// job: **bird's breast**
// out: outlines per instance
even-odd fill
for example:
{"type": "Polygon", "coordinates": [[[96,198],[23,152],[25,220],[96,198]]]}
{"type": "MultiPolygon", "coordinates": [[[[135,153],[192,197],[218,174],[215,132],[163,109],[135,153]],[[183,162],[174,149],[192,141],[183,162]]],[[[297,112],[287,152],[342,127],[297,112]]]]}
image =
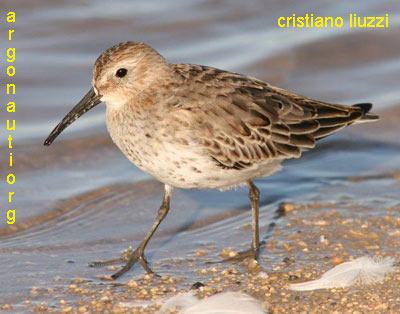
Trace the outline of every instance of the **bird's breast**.
{"type": "Polygon", "coordinates": [[[208,182],[202,177],[213,170],[214,164],[201,148],[190,145],[187,141],[182,141],[178,138],[174,128],[160,116],[128,111],[129,112],[117,111],[107,108],[106,119],[107,127],[112,139],[127,158],[139,168],[163,183],[182,188],[200,188],[208,182]]]}
{"type": "Polygon", "coordinates": [[[131,111],[123,112],[107,108],[106,120],[108,130],[114,142],[128,159],[143,171],[149,174],[161,182],[179,188],[224,189],[241,184],[252,178],[278,170],[277,165],[272,168],[269,164],[267,168],[253,168],[240,171],[235,169],[224,169],[217,165],[204,148],[197,144],[190,129],[186,132],[179,128],[173,127],[174,119],[168,120],[168,116],[146,115],[131,111]]]}

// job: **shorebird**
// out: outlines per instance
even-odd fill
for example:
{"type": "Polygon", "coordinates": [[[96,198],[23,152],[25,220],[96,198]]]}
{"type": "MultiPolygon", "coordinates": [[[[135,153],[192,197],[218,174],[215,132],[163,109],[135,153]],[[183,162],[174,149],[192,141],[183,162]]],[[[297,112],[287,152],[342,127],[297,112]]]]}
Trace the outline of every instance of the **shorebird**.
{"type": "Polygon", "coordinates": [[[147,243],[169,211],[172,188],[225,189],[239,185],[248,185],[252,213],[252,243],[249,250],[239,253],[238,258],[258,258],[260,248],[259,231],[259,191],[252,179],[270,175],[281,169],[281,163],[287,159],[300,157],[303,151],[314,148],[317,141],[351,124],[376,120],[378,116],[369,113],[372,105],[368,103],[357,104],[352,106],[332,104],[310,99],[271,85],[259,79],[206,66],[189,64],[172,64],[151,47],[143,43],[133,42],[124,42],[107,49],[96,60],[93,70],[92,88],[53,130],[44,143],[49,146],[64,129],[89,110],[103,101],[106,105],[106,117],[107,127],[113,141],[128,159],[139,168],[165,185],[164,197],[153,225],[135,251],[127,258],[104,262],[93,262],[92,266],[104,265],[114,262],[127,263],[109,279],[117,279],[138,262],[148,273],[152,273],[144,254],[147,243]]]}

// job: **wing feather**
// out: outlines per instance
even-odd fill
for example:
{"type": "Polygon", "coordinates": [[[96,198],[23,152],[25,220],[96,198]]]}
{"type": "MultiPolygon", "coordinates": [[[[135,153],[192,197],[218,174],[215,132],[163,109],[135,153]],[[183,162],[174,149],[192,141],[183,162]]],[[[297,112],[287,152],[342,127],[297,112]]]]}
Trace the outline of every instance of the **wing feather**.
{"type": "Polygon", "coordinates": [[[177,72],[186,79],[187,84],[193,85],[192,91],[195,95],[190,98],[196,97],[196,103],[190,102],[185,106],[180,106],[180,110],[189,110],[192,116],[191,123],[196,138],[218,165],[224,168],[241,169],[250,167],[276,159],[298,158],[305,149],[313,148],[317,140],[333,133],[363,118],[368,111],[366,106],[349,106],[329,104],[304,97],[270,85],[259,80],[235,73],[227,72],[208,67],[193,65],[174,65],[177,72]],[[202,94],[196,94],[196,84],[206,85],[206,89],[201,88],[202,94]]]}

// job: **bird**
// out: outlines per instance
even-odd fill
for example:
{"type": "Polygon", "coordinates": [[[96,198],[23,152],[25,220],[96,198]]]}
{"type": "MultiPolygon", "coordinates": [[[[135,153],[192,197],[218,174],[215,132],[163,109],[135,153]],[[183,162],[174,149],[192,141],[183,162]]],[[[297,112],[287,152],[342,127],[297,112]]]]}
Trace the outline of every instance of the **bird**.
{"type": "Polygon", "coordinates": [[[163,198],[155,220],[147,234],[129,257],[103,262],[93,262],[89,266],[99,266],[114,263],[126,264],[108,279],[117,279],[138,263],[149,273],[153,273],[144,254],[147,244],[170,210],[170,199],[173,188],[190,189],[214,189],[223,190],[238,186],[247,186],[252,213],[252,236],[250,249],[238,253],[237,259],[251,258],[257,260],[260,250],[259,225],[259,205],[260,193],[253,179],[272,175],[281,169],[283,160],[300,157],[304,151],[312,149],[319,140],[352,124],[378,120],[378,116],[369,112],[373,104],[363,103],[352,105],[332,104],[306,97],[275,86],[256,78],[203,65],[171,63],[146,43],[128,41],[113,46],[104,51],[96,60],[93,67],[92,87],[52,131],[43,144],[49,146],[64,129],[100,102],[106,105],[106,125],[112,140],[127,158],[140,169],[165,185],[163,198]]]}

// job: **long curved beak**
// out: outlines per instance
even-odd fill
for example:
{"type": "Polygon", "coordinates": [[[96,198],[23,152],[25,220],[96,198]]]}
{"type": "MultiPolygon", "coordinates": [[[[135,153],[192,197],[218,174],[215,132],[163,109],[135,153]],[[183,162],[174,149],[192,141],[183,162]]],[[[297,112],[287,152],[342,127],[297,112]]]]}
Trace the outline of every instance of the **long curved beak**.
{"type": "Polygon", "coordinates": [[[88,92],[78,103],[63,119],[53,130],[47,138],[44,143],[45,146],[49,146],[63,130],[88,111],[100,103],[101,103],[100,96],[97,96],[93,88],[91,88],[88,92]]]}

